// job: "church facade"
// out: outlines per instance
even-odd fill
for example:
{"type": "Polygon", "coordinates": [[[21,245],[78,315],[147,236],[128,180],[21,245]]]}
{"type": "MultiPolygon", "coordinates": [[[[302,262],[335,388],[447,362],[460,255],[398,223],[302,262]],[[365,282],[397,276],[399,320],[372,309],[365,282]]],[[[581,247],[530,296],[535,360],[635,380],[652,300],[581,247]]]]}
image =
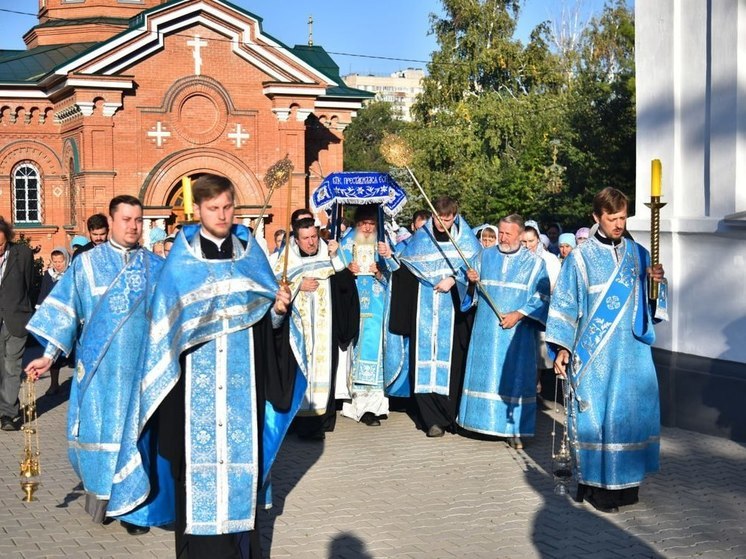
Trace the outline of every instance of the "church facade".
{"type": "Polygon", "coordinates": [[[303,207],[324,174],[342,169],[343,131],[370,94],[345,86],[336,64],[321,47],[310,45],[287,46],[263,31],[262,19],[223,0],[39,0],[39,24],[25,34],[26,51],[0,51],[0,213],[47,256],[54,246],[68,246],[71,236],[85,233],[85,219],[96,212],[107,213],[109,199],[122,193],[139,197],[145,208],[145,242],[150,228],[162,218],[170,229],[183,218],[181,179],[208,172],[226,176],[237,186],[237,218],[246,223],[258,214],[268,192],[263,179],[270,166],[287,155],[294,165],[289,197],[286,186],[272,198],[265,222],[268,233],[285,226],[288,200],[293,208],[303,207]]]}
{"type": "Polygon", "coordinates": [[[642,204],[650,199],[651,159],[661,159],[663,170],[662,200],[666,205],[661,212],[661,259],[670,282],[669,303],[670,322],[657,326],[655,357],[661,389],[661,407],[663,423],[746,442],[746,298],[742,295],[746,268],[746,100],[746,2],[732,0],[717,2],[679,2],[675,0],[658,0],[654,2],[638,2],[635,7],[637,128],[637,209],[627,225],[636,239],[649,246],[650,211],[642,204]]]}

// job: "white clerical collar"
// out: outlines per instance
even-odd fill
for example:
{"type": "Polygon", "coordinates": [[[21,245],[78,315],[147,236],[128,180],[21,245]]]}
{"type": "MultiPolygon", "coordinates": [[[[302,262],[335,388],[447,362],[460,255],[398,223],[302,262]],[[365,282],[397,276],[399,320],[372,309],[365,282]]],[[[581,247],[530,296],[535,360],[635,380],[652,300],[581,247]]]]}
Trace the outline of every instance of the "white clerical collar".
{"type": "Polygon", "coordinates": [[[123,253],[127,253],[136,249],[140,246],[137,244],[131,247],[126,247],[118,243],[110,238],[108,241],[112,247],[117,251],[123,253]]]}
{"type": "MultiPolygon", "coordinates": [[[[222,245],[228,237],[228,236],[221,238],[217,237],[213,235],[207,231],[202,227],[200,227],[200,236],[210,241],[216,245],[219,250],[221,249],[222,245]]],[[[230,236],[230,231],[229,234],[230,236]]]]}

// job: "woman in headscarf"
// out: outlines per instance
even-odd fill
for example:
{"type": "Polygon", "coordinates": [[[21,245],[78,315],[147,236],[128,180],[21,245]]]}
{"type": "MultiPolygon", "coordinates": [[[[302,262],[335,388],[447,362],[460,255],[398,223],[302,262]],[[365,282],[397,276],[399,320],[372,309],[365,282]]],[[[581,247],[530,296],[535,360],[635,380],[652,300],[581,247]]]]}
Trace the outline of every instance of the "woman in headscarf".
{"type": "MultiPolygon", "coordinates": [[[[51,263],[47,270],[44,274],[42,280],[36,307],[37,308],[49,294],[67,269],[70,262],[70,256],[68,251],[63,247],[55,247],[50,256],[51,263]]],[[[51,396],[59,393],[59,376],[60,368],[66,364],[67,360],[64,356],[60,356],[50,369],[51,383],[46,395],[51,396]]]]}
{"type": "Polygon", "coordinates": [[[488,224],[484,224],[473,229],[474,234],[475,234],[484,248],[494,247],[497,243],[498,230],[495,226],[488,224]]]}
{"type": "Polygon", "coordinates": [[[577,245],[575,237],[572,233],[564,233],[559,236],[558,244],[559,246],[560,257],[563,261],[577,245]]]}

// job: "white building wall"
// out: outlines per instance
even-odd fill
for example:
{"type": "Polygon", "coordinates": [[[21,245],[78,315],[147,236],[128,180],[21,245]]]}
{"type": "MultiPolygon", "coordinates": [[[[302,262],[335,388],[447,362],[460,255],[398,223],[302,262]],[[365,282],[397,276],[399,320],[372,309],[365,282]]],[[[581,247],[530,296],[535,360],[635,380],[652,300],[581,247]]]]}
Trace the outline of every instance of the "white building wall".
{"type": "Polygon", "coordinates": [[[629,228],[634,237],[649,247],[649,211],[643,204],[649,200],[651,159],[661,159],[663,168],[663,201],[668,204],[662,211],[661,258],[669,278],[671,297],[671,322],[658,328],[657,346],[671,351],[746,363],[746,145],[746,0],[637,0],[636,5],[637,177],[635,218],[630,219],[629,228]]]}

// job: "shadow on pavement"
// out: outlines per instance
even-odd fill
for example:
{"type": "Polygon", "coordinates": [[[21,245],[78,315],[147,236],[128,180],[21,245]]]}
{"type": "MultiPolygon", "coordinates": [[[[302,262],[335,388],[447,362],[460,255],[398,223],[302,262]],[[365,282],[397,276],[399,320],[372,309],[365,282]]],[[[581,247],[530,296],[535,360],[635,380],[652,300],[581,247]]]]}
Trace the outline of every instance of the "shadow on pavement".
{"type": "Polygon", "coordinates": [[[268,510],[260,510],[257,515],[257,523],[260,530],[262,541],[262,548],[268,557],[272,547],[275,523],[283,513],[286,499],[300,480],[318,460],[323,453],[325,440],[301,440],[293,433],[289,433],[285,438],[271,471],[272,487],[272,508],[268,510]]]}
{"type": "MultiPolygon", "coordinates": [[[[576,490],[575,482],[570,485],[568,495],[555,495],[551,467],[551,438],[552,422],[551,417],[544,413],[538,413],[536,437],[526,445],[525,450],[516,452],[516,460],[524,472],[527,485],[543,498],[543,502],[534,518],[531,538],[538,555],[544,558],[589,557],[606,557],[618,553],[624,556],[654,558],[665,557],[644,541],[626,531],[611,521],[612,516],[619,518],[624,512],[607,515],[596,511],[587,503],[578,504],[573,501],[576,490]]],[[[557,438],[561,437],[562,429],[557,425],[557,438]]],[[[645,498],[644,483],[640,499],[645,498]]],[[[634,509],[637,505],[622,510],[634,509]]]]}
{"type": "Polygon", "coordinates": [[[83,487],[82,482],[75,486],[72,491],[65,496],[62,502],[56,505],[56,508],[68,508],[69,504],[74,502],[85,495],[83,487]]]}
{"type": "Polygon", "coordinates": [[[364,543],[358,538],[348,533],[342,533],[335,536],[329,544],[328,559],[372,559],[372,556],[366,552],[364,543]]]}

